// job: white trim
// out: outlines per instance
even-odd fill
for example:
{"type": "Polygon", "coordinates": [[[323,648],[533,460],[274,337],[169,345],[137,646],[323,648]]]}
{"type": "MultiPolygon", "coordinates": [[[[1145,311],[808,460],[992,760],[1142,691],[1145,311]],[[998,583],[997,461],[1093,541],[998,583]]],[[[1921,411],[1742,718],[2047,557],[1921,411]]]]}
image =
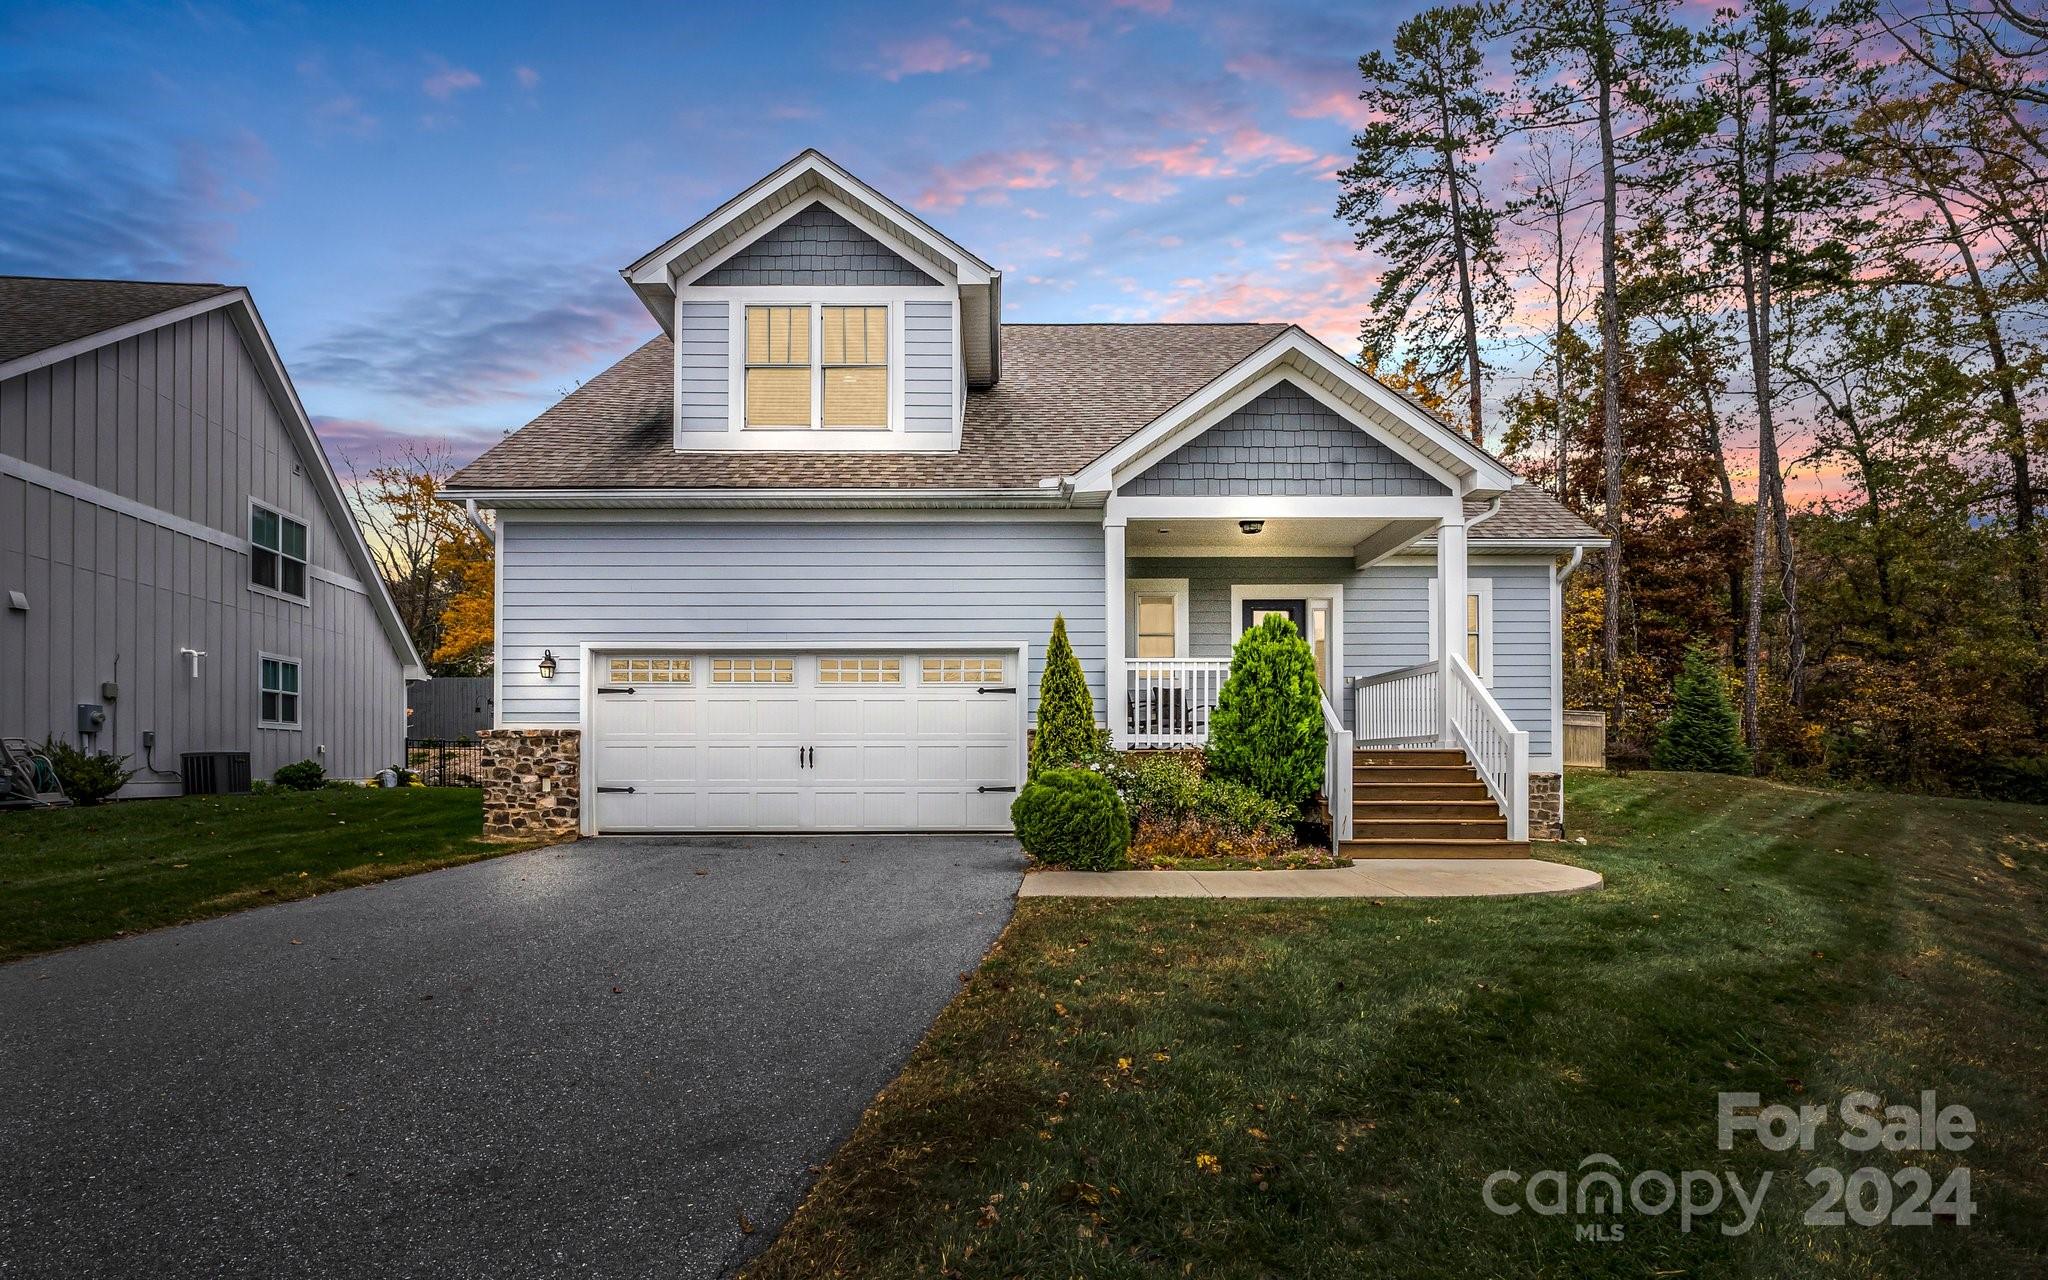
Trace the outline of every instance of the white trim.
{"type": "Polygon", "coordinates": [[[1132,520],[1173,519],[1262,519],[1299,518],[1366,519],[1453,519],[1462,511],[1459,500],[1453,497],[1408,497],[1377,495],[1335,496],[1228,496],[1206,495],[1137,496],[1114,495],[1105,500],[1105,515],[1132,520]]]}
{"type": "Polygon", "coordinates": [[[504,728],[503,710],[504,706],[503,685],[505,666],[503,650],[506,635],[504,623],[504,574],[511,521],[501,512],[495,512],[496,535],[493,552],[492,720],[492,728],[504,728]]]}
{"type": "MultiPolygon", "coordinates": [[[[297,657],[259,650],[259,685],[257,705],[259,729],[294,731],[303,731],[305,718],[306,676],[304,663],[297,657]],[[262,715],[262,695],[267,692],[278,692],[281,698],[287,692],[283,690],[267,690],[262,684],[262,664],[266,660],[292,665],[297,674],[298,689],[289,694],[297,699],[298,720],[289,722],[265,720],[262,715]]],[[[404,682],[400,681],[400,689],[404,689],[404,682]]]]}
{"type": "Polygon", "coordinates": [[[1122,711],[1127,668],[1128,630],[1125,613],[1127,602],[1125,586],[1128,569],[1126,523],[1120,516],[1110,515],[1103,520],[1105,615],[1105,700],[1104,713],[1110,732],[1110,746],[1119,750],[1128,744],[1127,720],[1122,711]]]}
{"type": "Polygon", "coordinates": [[[697,282],[801,213],[816,205],[822,205],[870,236],[932,281],[932,286],[904,286],[915,289],[943,288],[952,293],[955,287],[935,275],[927,253],[895,229],[870,218],[829,191],[819,187],[797,199],[688,269],[687,273],[673,278],[679,299],[686,288],[699,295],[714,295],[739,286],[703,286],[697,282]]]}
{"type": "MultiPolygon", "coordinates": [[[[245,528],[249,535],[245,540],[244,549],[247,559],[244,572],[245,584],[251,592],[306,607],[311,607],[313,527],[310,521],[276,504],[248,495],[245,528]],[[296,596],[280,588],[268,588],[254,581],[253,568],[256,552],[261,549],[253,542],[253,516],[259,509],[279,518],[298,524],[305,532],[306,545],[304,557],[288,557],[299,560],[305,573],[307,588],[305,596],[296,596]]],[[[283,563],[288,555],[280,548],[272,552],[279,557],[279,583],[283,581],[283,563]]],[[[283,539],[280,525],[280,544],[283,539]]]]}
{"type": "Polygon", "coordinates": [[[596,507],[725,509],[732,508],[844,509],[874,511],[902,508],[972,509],[1005,506],[1042,509],[1068,506],[1060,490],[1043,488],[1021,489],[771,489],[767,488],[693,489],[656,488],[582,489],[506,489],[453,487],[442,491],[440,497],[459,502],[473,500],[496,511],[511,507],[592,508],[596,507]]]}
{"type": "Polygon", "coordinates": [[[1128,657],[1136,661],[1139,656],[1135,652],[1137,634],[1135,630],[1139,613],[1137,602],[1140,595],[1167,595],[1172,598],[1174,610],[1174,653],[1169,657],[1184,658],[1190,657],[1189,613],[1190,579],[1184,578],[1131,578],[1126,581],[1128,633],[1123,639],[1128,657]]]}
{"type": "Polygon", "coordinates": [[[861,199],[882,215],[899,217],[902,231],[929,250],[930,255],[954,262],[958,278],[964,283],[985,284],[997,275],[993,268],[834,163],[816,149],[807,149],[753,184],[702,219],[620,271],[632,285],[669,283],[669,264],[749,212],[775,191],[808,175],[817,180],[828,181],[861,199]]]}
{"type": "Polygon", "coordinates": [[[1331,607],[1328,672],[1333,705],[1345,687],[1344,646],[1344,584],[1278,584],[1232,583],[1230,587],[1230,633],[1232,650],[1243,632],[1243,605],[1247,599],[1328,599],[1331,607]]]}
{"type": "MultiPolygon", "coordinates": [[[[1475,673],[1489,689],[1494,686],[1494,580],[1490,577],[1471,576],[1468,571],[1466,595],[1478,597],[1480,636],[1479,664],[1475,673]]],[[[1440,608],[1441,590],[1438,577],[1428,579],[1429,621],[1429,653],[1438,653],[1438,637],[1441,629],[1440,618],[1447,616],[1447,611],[1440,608]]],[[[1461,658],[1465,655],[1461,644],[1457,651],[1461,658]]]]}
{"type": "Polygon", "coordinates": [[[1309,375],[1302,389],[1395,451],[1446,482],[1456,494],[1492,494],[1512,489],[1516,479],[1510,470],[1473,445],[1448,424],[1427,414],[1365,373],[1298,326],[1291,326],[1157,419],[1068,478],[1073,488],[1085,491],[1111,491],[1160,447],[1170,449],[1201,432],[1219,406],[1241,405],[1249,397],[1246,386],[1269,386],[1287,376],[1289,366],[1309,375]],[[1319,376],[1348,388],[1415,438],[1405,440],[1382,423],[1366,423],[1356,406],[1330,398],[1319,376]]]}
{"type": "Polygon", "coordinates": [[[549,508],[517,508],[522,523],[658,523],[669,525],[780,523],[866,524],[871,523],[1102,523],[1098,510],[1073,508],[1015,508],[991,507],[936,510],[926,508],[860,509],[749,508],[716,510],[683,508],[549,508]]]}
{"type": "MultiPolygon", "coordinates": [[[[575,728],[578,734],[579,768],[579,831],[586,836],[596,836],[596,797],[601,778],[596,753],[589,749],[594,739],[593,707],[598,683],[598,658],[614,653],[664,652],[688,654],[714,654],[724,652],[818,653],[857,652],[916,656],[932,652],[997,652],[1017,658],[1016,784],[1020,790],[1028,780],[1030,707],[1032,696],[1029,640],[906,640],[902,638],[825,641],[709,642],[678,641],[671,636],[644,641],[610,640],[600,643],[584,642],[578,645],[578,689],[575,728]]],[[[570,727],[555,722],[508,726],[501,723],[498,728],[564,729],[570,727]]]]}

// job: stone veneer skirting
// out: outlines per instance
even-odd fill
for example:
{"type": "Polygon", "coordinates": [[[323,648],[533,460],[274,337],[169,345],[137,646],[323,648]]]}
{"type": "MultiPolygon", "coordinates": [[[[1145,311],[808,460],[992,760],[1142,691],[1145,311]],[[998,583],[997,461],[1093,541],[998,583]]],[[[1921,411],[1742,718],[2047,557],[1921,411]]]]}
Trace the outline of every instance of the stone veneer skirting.
{"type": "Polygon", "coordinates": [[[1563,779],[1561,774],[1532,773],[1529,778],[1529,823],[1531,839],[1563,839],[1563,779]]]}
{"type": "Polygon", "coordinates": [[[541,836],[575,840],[580,828],[580,731],[573,729],[489,729],[480,732],[483,753],[484,829],[485,836],[524,838],[541,836]]]}

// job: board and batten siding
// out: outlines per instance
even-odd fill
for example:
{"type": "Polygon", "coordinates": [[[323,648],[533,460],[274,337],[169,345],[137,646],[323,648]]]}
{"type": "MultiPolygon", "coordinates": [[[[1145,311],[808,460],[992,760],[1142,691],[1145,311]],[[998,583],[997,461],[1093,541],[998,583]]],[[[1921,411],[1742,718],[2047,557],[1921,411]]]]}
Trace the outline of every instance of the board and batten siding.
{"type": "Polygon", "coordinates": [[[1099,708],[1103,707],[1105,613],[1102,530],[1093,520],[1058,519],[777,521],[731,520],[672,521],[529,519],[501,512],[498,724],[512,728],[577,724],[580,645],[669,647],[708,643],[831,644],[870,639],[913,646],[921,641],[1029,646],[1032,709],[1054,614],[1062,614],[1099,708]],[[537,663],[551,649],[561,666],[553,681],[541,679],[537,663]]]}
{"type": "Polygon", "coordinates": [[[1440,481],[1355,426],[1291,382],[1282,381],[1119,488],[1126,495],[1333,495],[1441,496],[1450,492],[1440,481]]]}
{"type": "Polygon", "coordinates": [[[678,304],[676,320],[677,427],[680,432],[698,431],[724,433],[729,429],[731,361],[730,309],[726,301],[683,301],[678,304]]]}
{"type": "Polygon", "coordinates": [[[695,282],[703,286],[823,285],[828,286],[930,286],[939,282],[823,203],[813,203],[760,237],[695,282]]]}
{"type": "MultiPolygon", "coordinates": [[[[1230,595],[1233,584],[1343,584],[1344,675],[1348,681],[1424,662],[1430,658],[1430,585],[1436,570],[1429,561],[1391,561],[1357,572],[1347,559],[1312,557],[1260,558],[1227,557],[1133,558],[1128,571],[1130,578],[1188,579],[1189,658],[1229,658],[1236,630],[1230,615],[1230,595]]],[[[1467,563],[1470,578],[1493,580],[1494,676],[1490,690],[1517,727],[1529,731],[1531,758],[1546,758],[1552,750],[1553,705],[1549,567],[1542,564],[1497,564],[1475,555],[1467,563]]],[[[1339,710],[1350,727],[1356,710],[1347,695],[1339,710]]]]}
{"type": "Polygon", "coordinates": [[[904,429],[911,433],[952,433],[955,422],[956,366],[954,351],[957,329],[951,300],[922,301],[914,300],[904,303],[904,338],[903,415],[904,429]]]}
{"type": "MultiPolygon", "coordinates": [[[[402,668],[233,320],[214,311],[0,382],[0,592],[22,590],[29,610],[0,609],[0,733],[39,740],[52,733],[76,742],[76,705],[104,702],[109,720],[93,745],[143,764],[142,732],[156,733],[155,765],[174,776],[181,751],[248,750],[257,778],[302,757],[321,759],[332,775],[361,777],[397,761],[405,731],[402,668]],[[246,537],[251,496],[308,523],[310,604],[286,601],[250,590],[246,537]],[[302,728],[259,729],[259,653],[298,658],[303,666],[302,728]],[[204,651],[197,679],[177,651],[183,647],[204,651]],[[115,700],[101,698],[104,682],[119,684],[115,700]]],[[[176,777],[143,773],[126,794],[176,791],[176,777]]]]}

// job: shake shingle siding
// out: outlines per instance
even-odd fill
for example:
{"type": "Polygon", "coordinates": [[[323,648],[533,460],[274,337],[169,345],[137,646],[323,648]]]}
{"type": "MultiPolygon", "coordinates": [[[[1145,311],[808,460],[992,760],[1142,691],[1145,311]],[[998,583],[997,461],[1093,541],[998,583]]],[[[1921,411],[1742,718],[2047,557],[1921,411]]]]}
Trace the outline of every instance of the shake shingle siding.
{"type": "Polygon", "coordinates": [[[830,208],[815,203],[766,234],[694,283],[706,286],[769,286],[792,285],[856,286],[930,286],[938,282],[830,208]]]}
{"type": "Polygon", "coordinates": [[[1368,495],[1431,496],[1447,494],[1445,485],[1352,425],[1292,383],[1284,383],[1269,390],[1120,489],[1131,495],[1368,495]]]}

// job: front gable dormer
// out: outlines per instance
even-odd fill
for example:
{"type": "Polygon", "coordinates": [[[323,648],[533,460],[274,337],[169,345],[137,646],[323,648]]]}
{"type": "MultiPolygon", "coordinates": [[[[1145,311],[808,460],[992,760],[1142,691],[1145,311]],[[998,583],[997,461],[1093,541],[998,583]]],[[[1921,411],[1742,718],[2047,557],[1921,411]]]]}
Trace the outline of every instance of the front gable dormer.
{"type": "Polygon", "coordinates": [[[675,341],[675,447],[684,452],[958,450],[968,387],[992,386],[999,369],[999,273],[815,152],[805,153],[622,273],[675,341]]]}

